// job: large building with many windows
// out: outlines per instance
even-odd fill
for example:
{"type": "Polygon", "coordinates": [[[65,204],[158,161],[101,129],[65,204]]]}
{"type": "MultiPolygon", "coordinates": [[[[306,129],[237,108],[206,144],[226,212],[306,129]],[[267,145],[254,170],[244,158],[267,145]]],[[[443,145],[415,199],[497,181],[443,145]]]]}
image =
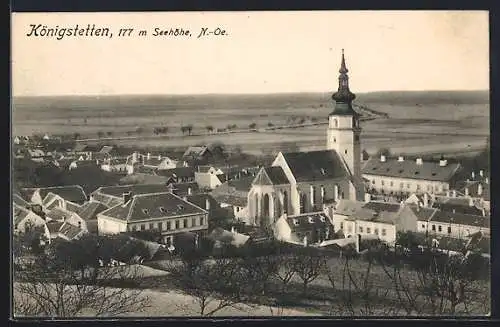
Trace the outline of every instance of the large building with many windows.
{"type": "Polygon", "coordinates": [[[123,203],[115,205],[109,209],[98,214],[98,230],[99,234],[114,234],[126,232],[156,230],[160,232],[163,238],[163,242],[169,246],[173,245],[174,237],[179,234],[186,232],[192,232],[202,235],[207,232],[208,226],[208,211],[170,192],[163,192],[161,193],[151,193],[134,195],[130,193],[124,195],[124,199],[123,203]]]}

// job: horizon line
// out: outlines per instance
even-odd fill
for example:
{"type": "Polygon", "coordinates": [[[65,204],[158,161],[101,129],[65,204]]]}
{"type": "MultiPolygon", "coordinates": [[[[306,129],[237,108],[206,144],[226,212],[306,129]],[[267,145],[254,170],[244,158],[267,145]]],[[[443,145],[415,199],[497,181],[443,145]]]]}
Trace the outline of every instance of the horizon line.
{"type": "MultiPolygon", "coordinates": [[[[125,93],[103,94],[96,93],[78,94],[61,94],[39,95],[11,95],[11,98],[32,97],[30,98],[55,97],[102,97],[125,96],[246,96],[269,95],[305,94],[328,94],[336,91],[291,91],[289,92],[260,92],[238,93],[125,93]]],[[[489,89],[426,89],[422,90],[383,90],[360,92],[354,93],[358,95],[364,94],[387,93],[395,93],[399,92],[404,93],[431,92],[489,92],[489,89]]]]}

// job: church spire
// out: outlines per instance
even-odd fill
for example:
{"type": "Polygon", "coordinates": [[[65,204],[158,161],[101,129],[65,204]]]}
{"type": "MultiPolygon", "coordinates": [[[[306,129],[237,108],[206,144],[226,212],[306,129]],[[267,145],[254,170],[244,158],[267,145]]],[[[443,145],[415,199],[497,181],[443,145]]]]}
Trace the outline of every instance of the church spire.
{"type": "Polygon", "coordinates": [[[342,49],[342,54],[341,63],[339,71],[339,82],[338,91],[332,95],[332,99],[336,102],[334,111],[330,114],[335,115],[358,115],[352,108],[352,102],[356,96],[350,91],[349,86],[349,78],[347,74],[348,70],[345,62],[344,49],[342,49]]]}

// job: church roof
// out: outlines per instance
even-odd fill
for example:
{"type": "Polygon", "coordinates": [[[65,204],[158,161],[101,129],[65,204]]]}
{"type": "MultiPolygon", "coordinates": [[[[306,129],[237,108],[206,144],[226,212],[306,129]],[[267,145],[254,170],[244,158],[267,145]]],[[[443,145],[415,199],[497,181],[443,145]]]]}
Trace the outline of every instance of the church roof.
{"type": "Polygon", "coordinates": [[[346,177],[349,175],[339,155],[333,150],[322,150],[320,151],[302,152],[282,153],[297,182],[318,181],[346,177]]]}

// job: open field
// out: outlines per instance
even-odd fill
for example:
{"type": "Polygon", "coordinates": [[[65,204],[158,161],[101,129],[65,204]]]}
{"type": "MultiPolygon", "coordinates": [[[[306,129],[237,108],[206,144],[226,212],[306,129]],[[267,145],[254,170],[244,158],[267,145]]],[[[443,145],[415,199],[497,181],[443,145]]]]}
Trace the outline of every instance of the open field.
{"type": "MultiPolygon", "coordinates": [[[[220,141],[228,145],[238,145],[248,152],[258,153],[264,148],[278,148],[282,142],[294,142],[303,150],[325,148],[326,125],[271,131],[192,136],[182,136],[180,126],[193,125],[193,134],[205,134],[207,125],[221,130],[228,125],[236,125],[235,131],[247,129],[249,124],[256,123],[258,128],[265,127],[270,123],[277,125],[287,125],[292,116],[309,120],[325,121],[334,104],[327,93],[310,94],[244,95],[152,96],[94,97],[60,97],[18,98],[13,101],[12,129],[14,135],[28,135],[33,133],[68,134],[79,133],[81,138],[96,138],[99,132],[112,138],[134,135],[131,139],[112,140],[111,143],[141,146],[183,146],[220,141]],[[168,127],[168,134],[153,137],[152,129],[156,127],[168,127]],[[143,130],[138,133],[134,132],[139,128],[143,130]]],[[[381,147],[390,147],[393,152],[405,153],[440,152],[448,153],[477,151],[483,148],[489,132],[489,101],[487,92],[458,92],[393,92],[360,94],[356,102],[371,109],[388,114],[390,118],[380,118],[362,122],[363,133],[362,137],[363,147],[370,153],[381,147]]]]}

